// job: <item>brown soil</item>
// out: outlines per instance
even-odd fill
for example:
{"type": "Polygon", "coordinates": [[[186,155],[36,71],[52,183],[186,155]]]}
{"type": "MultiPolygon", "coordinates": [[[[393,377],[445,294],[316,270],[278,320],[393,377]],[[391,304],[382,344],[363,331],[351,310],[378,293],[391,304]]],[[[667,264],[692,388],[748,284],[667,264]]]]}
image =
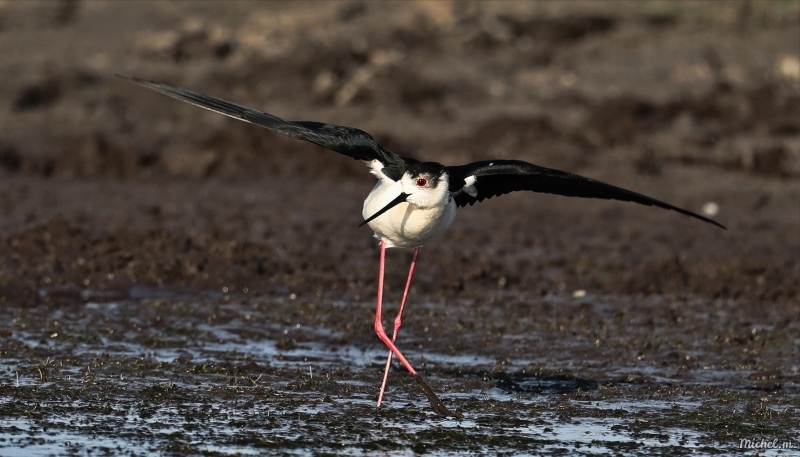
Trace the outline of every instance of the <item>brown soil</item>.
{"type": "MultiPolygon", "coordinates": [[[[59,319],[81,326],[84,303],[144,303],[164,290],[166,300],[208,303],[212,311],[223,295],[248,307],[281,302],[260,315],[260,325],[294,322],[344,333],[332,339],[304,336],[338,347],[381,347],[371,330],[378,247],[367,228],[358,229],[361,204],[374,182],[361,162],[145,91],[112,76],[117,73],[175,84],[294,119],[313,120],[359,127],[399,154],[450,164],[490,158],[513,158],[571,171],[625,187],[700,213],[714,202],[727,231],[666,211],[629,204],[517,193],[462,209],[449,233],[422,249],[404,333],[410,351],[528,360],[538,373],[564,373],[596,383],[644,382],[672,374],[683,389],[703,383],[702,366],[731,371],[725,389],[750,388],[780,396],[790,420],[798,417],[800,285],[800,1],[702,3],[664,2],[423,3],[59,2],[0,2],[0,126],[0,253],[1,365],[13,372],[13,357],[50,358],[58,352],[31,353],[20,335],[59,319]],[[656,369],[652,374],[633,361],[644,353],[656,369]],[[356,308],[331,310],[331,303],[356,303],[356,308]],[[503,336],[526,335],[522,346],[503,336]]],[[[509,373],[496,382],[510,392],[526,369],[433,366],[434,388],[458,392],[484,389],[485,373],[509,373]]],[[[390,251],[387,275],[389,299],[400,293],[409,256],[390,251]]],[[[2,401],[34,402],[10,387],[11,377],[0,379],[2,401]]],[[[235,329],[243,339],[294,341],[273,333],[247,333],[247,324],[235,329]]],[[[442,438],[419,434],[420,450],[442,438]]],[[[425,411],[424,398],[415,397],[414,411],[425,411]]],[[[468,401],[458,407],[486,412],[468,401]]]]}

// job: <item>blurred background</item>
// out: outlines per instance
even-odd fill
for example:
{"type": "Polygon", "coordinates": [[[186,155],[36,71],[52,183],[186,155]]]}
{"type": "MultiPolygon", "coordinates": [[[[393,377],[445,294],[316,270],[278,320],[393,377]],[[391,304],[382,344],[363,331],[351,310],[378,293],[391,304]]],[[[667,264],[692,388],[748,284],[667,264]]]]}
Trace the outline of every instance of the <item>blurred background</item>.
{"type": "MultiPolygon", "coordinates": [[[[744,442],[798,444],[800,291],[800,2],[791,0],[466,2],[0,1],[0,436],[0,451],[17,455],[139,452],[207,455],[262,454],[263,450],[343,453],[522,453],[646,455],[720,454],[744,442]],[[362,163],[172,99],[123,81],[115,73],[177,85],[296,120],[311,120],[362,128],[396,153],[450,165],[490,158],[519,159],[603,180],[708,216],[728,226],[727,231],[669,211],[624,203],[517,192],[462,209],[448,233],[422,248],[399,345],[451,410],[464,410],[465,420],[436,418],[412,378],[393,369],[384,408],[374,408],[387,351],[373,331],[378,244],[367,227],[360,228],[362,202],[375,183],[362,163]]],[[[411,251],[388,251],[385,313],[396,310],[411,251]]]]}
{"type": "Polygon", "coordinates": [[[131,282],[182,284],[311,288],[358,296],[372,279],[373,242],[367,229],[356,231],[362,202],[374,182],[361,162],[157,95],[113,77],[116,72],[181,86],[290,118],[360,127],[395,153],[450,164],[489,158],[520,159],[605,180],[716,218],[731,228],[726,233],[674,214],[627,204],[576,200],[550,196],[512,195],[461,210],[450,239],[432,243],[425,291],[447,293],[483,286],[553,294],[582,288],[609,293],[691,292],[711,296],[787,299],[798,297],[800,235],[800,48],[797,1],[653,2],[100,2],[96,1],[0,2],[0,53],[4,70],[0,90],[0,196],[0,274],[6,287],[24,294],[57,283],[120,288],[131,282]]]}

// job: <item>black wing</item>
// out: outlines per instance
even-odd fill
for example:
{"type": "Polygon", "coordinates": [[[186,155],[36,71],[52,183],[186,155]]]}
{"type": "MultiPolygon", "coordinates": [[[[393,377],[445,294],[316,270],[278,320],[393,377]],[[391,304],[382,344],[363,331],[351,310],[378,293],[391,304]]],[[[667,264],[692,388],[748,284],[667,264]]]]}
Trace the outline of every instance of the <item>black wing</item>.
{"type": "Polygon", "coordinates": [[[407,167],[418,161],[408,158],[404,158],[380,146],[372,136],[361,130],[354,128],[308,121],[288,121],[270,114],[188,90],[146,80],[117,75],[123,79],[166,95],[221,114],[258,125],[282,134],[319,145],[355,159],[364,161],[379,160],[384,166],[383,173],[392,179],[399,180],[407,167]]]}
{"type": "Polygon", "coordinates": [[[458,192],[453,197],[458,206],[472,205],[483,200],[515,191],[530,191],[576,197],[605,199],[625,201],[672,210],[698,219],[725,229],[721,224],[697,214],[640,194],[568,172],[537,166],[526,162],[513,160],[497,160],[476,162],[461,166],[447,167],[451,192],[458,192]],[[466,180],[471,177],[476,178],[473,186],[465,188],[466,180]],[[471,196],[468,190],[475,194],[471,196]]]}

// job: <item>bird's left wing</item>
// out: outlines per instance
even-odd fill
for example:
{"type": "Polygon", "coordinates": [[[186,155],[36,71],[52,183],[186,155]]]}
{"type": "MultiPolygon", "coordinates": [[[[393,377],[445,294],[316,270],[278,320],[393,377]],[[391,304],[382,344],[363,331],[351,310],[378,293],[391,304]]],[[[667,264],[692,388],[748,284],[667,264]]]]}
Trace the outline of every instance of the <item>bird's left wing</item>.
{"type": "Polygon", "coordinates": [[[258,125],[293,138],[311,142],[355,159],[364,161],[379,160],[384,166],[383,172],[392,179],[399,179],[407,167],[418,161],[408,158],[404,158],[380,146],[371,135],[359,129],[348,127],[309,121],[288,121],[268,113],[256,110],[223,100],[185,89],[132,77],[116,75],[125,80],[153,90],[176,99],[237,119],[258,125]]]}
{"type": "Polygon", "coordinates": [[[447,167],[450,189],[458,206],[472,205],[483,200],[515,191],[530,191],[576,197],[605,199],[625,201],[672,210],[717,226],[724,228],[721,224],[702,216],[641,194],[578,175],[558,170],[543,167],[521,161],[511,160],[496,160],[476,162],[460,166],[447,167]]]}

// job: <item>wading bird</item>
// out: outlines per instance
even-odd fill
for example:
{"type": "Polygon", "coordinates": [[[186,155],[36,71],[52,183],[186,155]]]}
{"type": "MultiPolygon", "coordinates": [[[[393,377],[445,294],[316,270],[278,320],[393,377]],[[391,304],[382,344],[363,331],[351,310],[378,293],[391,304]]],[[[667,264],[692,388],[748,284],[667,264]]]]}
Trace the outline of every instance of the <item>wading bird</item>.
{"type": "Polygon", "coordinates": [[[424,162],[399,156],[378,144],[372,136],[359,129],[310,121],[288,121],[267,113],[188,90],[146,80],[116,75],[126,80],[169,96],[224,115],[258,125],[290,137],[316,144],[365,163],[378,181],[364,202],[362,213],[364,220],[359,226],[368,225],[380,242],[378,289],[374,328],[378,336],[390,350],[386,364],[377,405],[381,405],[392,357],[396,356],[417,381],[439,415],[454,415],[441,402],[395,345],[420,247],[445,232],[454,221],[457,208],[515,191],[530,191],[576,197],[619,200],[676,211],[722,228],[721,224],[702,216],[644,195],[571,173],[543,167],[516,160],[486,160],[458,166],[447,166],[434,162],[424,162]],[[406,284],[390,340],[381,321],[385,256],[386,248],[414,248],[406,284]]]}

